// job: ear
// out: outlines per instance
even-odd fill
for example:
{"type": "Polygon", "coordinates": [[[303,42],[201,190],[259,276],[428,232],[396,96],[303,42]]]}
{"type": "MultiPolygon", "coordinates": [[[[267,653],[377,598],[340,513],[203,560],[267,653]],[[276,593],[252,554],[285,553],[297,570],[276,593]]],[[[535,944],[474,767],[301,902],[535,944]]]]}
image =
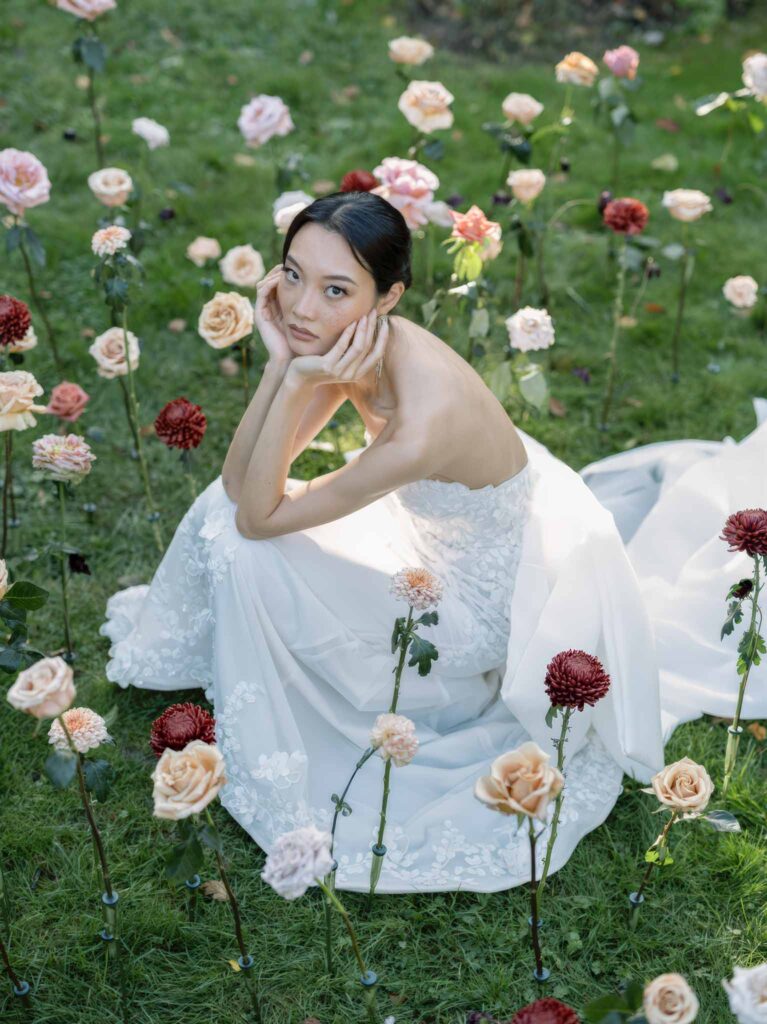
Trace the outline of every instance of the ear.
{"type": "Polygon", "coordinates": [[[400,281],[394,283],[386,294],[379,299],[376,308],[378,315],[382,315],[387,313],[395,307],[405,290],[404,283],[400,281]]]}

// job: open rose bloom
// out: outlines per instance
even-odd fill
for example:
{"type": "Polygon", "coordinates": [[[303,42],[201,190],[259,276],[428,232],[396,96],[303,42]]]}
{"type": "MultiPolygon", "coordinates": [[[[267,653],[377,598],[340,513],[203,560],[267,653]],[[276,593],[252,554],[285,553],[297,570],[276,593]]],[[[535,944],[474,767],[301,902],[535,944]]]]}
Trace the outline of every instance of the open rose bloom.
{"type": "Polygon", "coordinates": [[[401,212],[408,226],[412,230],[429,223],[429,209],[433,203],[435,190],[439,187],[439,179],[434,173],[417,161],[395,157],[387,157],[372,171],[381,184],[371,190],[374,194],[380,195],[401,212]]]}
{"type": "Polygon", "coordinates": [[[105,206],[112,207],[123,205],[127,202],[133,188],[133,182],[128,172],[120,168],[114,167],[108,167],[97,170],[88,176],[88,185],[95,197],[105,206]]]}
{"type": "Polygon", "coordinates": [[[79,18],[89,21],[93,21],[102,14],[110,10],[115,9],[117,5],[116,0],[56,0],[56,5],[58,9],[74,15],[79,18]]]}
{"type": "Polygon", "coordinates": [[[7,693],[7,700],[14,708],[29,714],[38,719],[53,718],[67,710],[76,696],[72,667],[59,656],[41,659],[21,672],[7,693]]]}
{"type": "Polygon", "coordinates": [[[50,197],[51,184],[44,166],[32,153],[11,148],[0,151],[0,201],[15,215],[22,216],[25,210],[47,202],[50,197]]]}
{"type": "Polygon", "coordinates": [[[255,288],[256,284],[265,275],[265,266],[260,253],[249,244],[245,244],[231,248],[219,262],[219,267],[224,281],[239,287],[255,288]]]}
{"type": "Polygon", "coordinates": [[[44,413],[48,411],[47,406],[34,404],[34,399],[43,393],[43,389],[32,374],[27,371],[0,371],[0,431],[13,430],[22,430],[36,425],[35,413],[44,413]]]}
{"type": "Polygon", "coordinates": [[[643,792],[654,793],[660,802],[680,814],[684,818],[698,817],[707,807],[714,789],[713,783],[704,767],[686,757],[665,767],[652,778],[652,787],[643,789],[643,792]]]}
{"type": "Polygon", "coordinates": [[[390,41],[388,45],[388,54],[390,59],[396,63],[413,66],[422,64],[433,56],[434,48],[426,41],[418,38],[403,36],[390,41]]]}
{"type": "Polygon", "coordinates": [[[410,124],[425,135],[437,130],[451,127],[454,119],[450,106],[455,97],[439,82],[413,80],[398,100],[398,107],[410,124]]]}
{"type": "Polygon", "coordinates": [[[592,86],[598,74],[598,67],[590,58],[578,51],[574,51],[567,54],[555,67],[555,75],[558,82],[586,87],[592,86]]]}
{"type": "Polygon", "coordinates": [[[193,740],[180,751],[167,747],[162,754],[152,775],[153,783],[154,815],[163,819],[180,820],[203,811],[226,783],[223,755],[215,745],[201,740],[193,740]]]}
{"type": "Polygon", "coordinates": [[[114,379],[128,374],[129,368],[126,359],[126,347],[125,342],[126,334],[128,343],[127,348],[131,371],[138,369],[140,353],[139,339],[130,331],[125,332],[119,325],[109,329],[97,337],[91,345],[88,350],[96,361],[98,375],[106,379],[114,379]]]}
{"type": "Polygon", "coordinates": [[[699,1001],[684,977],[676,973],[667,973],[657,977],[645,987],[643,997],[643,1009],[647,1024],[691,1024],[696,1020],[699,1009],[699,1001]]]}
{"type": "Polygon", "coordinates": [[[526,816],[546,821],[548,804],[556,798],[564,785],[564,778],[561,772],[550,764],[550,756],[542,751],[534,741],[527,741],[518,748],[495,759],[491,765],[491,774],[478,779],[475,785],[475,796],[489,807],[506,815],[526,816]]]}
{"type": "Polygon", "coordinates": [[[666,207],[673,218],[685,222],[695,222],[706,213],[713,209],[710,198],[700,190],[681,188],[664,192],[662,203],[666,207]]]}
{"type": "Polygon", "coordinates": [[[758,297],[758,283],[751,275],[739,275],[728,279],[723,287],[724,297],[735,307],[741,309],[750,309],[756,304],[758,297]]]}
{"type": "Polygon", "coordinates": [[[221,255],[221,246],[217,239],[206,236],[198,236],[188,246],[186,250],[186,255],[197,267],[202,268],[208,260],[218,259],[221,255]]]}
{"type": "Polygon", "coordinates": [[[728,997],[730,1008],[739,1024],[763,1024],[767,1019],[767,962],[750,968],[735,966],[731,980],[722,982],[728,997]]]}
{"type": "Polygon", "coordinates": [[[472,205],[468,211],[462,214],[452,210],[453,226],[451,237],[461,239],[470,244],[477,243],[480,257],[483,261],[496,258],[499,254],[502,248],[500,223],[489,221],[478,206],[472,205]]]}
{"type": "Polygon", "coordinates": [[[169,145],[170,137],[168,129],[154,119],[147,117],[140,117],[133,120],[132,125],[132,131],[146,142],[150,150],[169,145]]]}
{"type": "Polygon", "coordinates": [[[285,136],[295,129],[289,109],[280,97],[262,94],[254,97],[242,108],[237,124],[247,145],[253,148],[261,146],[275,136],[285,136]]]}
{"type": "Polygon", "coordinates": [[[603,61],[612,73],[617,77],[631,80],[635,78],[638,70],[640,59],[638,52],[628,45],[622,45],[614,49],[604,51],[603,61]]]}
{"type": "Polygon", "coordinates": [[[544,109],[544,105],[528,94],[512,92],[505,97],[502,103],[503,114],[510,123],[518,122],[527,127],[544,109]]]}
{"type": "Polygon", "coordinates": [[[252,333],[254,320],[254,308],[251,300],[235,292],[216,292],[213,298],[203,306],[198,322],[198,332],[211,347],[221,349],[231,345],[252,333]]]}

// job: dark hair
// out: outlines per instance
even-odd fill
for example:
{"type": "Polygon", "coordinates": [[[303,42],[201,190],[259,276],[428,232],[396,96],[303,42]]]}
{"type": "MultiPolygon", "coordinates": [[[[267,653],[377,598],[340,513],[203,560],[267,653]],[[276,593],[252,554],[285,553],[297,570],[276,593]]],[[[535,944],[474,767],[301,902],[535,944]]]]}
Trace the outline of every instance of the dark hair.
{"type": "Polygon", "coordinates": [[[298,213],[291,223],[284,241],[282,257],[284,263],[296,232],[307,223],[318,223],[327,230],[336,232],[346,240],[358,262],[372,274],[379,295],[387,293],[395,282],[402,281],[407,289],[412,285],[411,259],[412,241],[410,231],[402,213],[379,195],[363,191],[334,193],[317,199],[298,213]]]}

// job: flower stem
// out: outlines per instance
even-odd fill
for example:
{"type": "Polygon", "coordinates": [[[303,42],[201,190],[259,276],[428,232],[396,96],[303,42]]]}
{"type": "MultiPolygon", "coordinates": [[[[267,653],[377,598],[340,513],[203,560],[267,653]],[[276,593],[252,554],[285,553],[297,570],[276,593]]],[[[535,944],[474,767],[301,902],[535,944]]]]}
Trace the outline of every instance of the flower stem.
{"type": "MultiPolygon", "coordinates": [[[[639,915],[639,906],[645,887],[648,882],[656,862],[649,861],[641,881],[639,888],[636,892],[631,917],[631,924],[634,928],[639,915]]],[[[672,812],[671,816],[653,845],[663,846],[670,830],[676,820],[677,816],[677,812],[672,812]]]]}
{"type": "MultiPolygon", "coordinates": [[[[24,984],[13,969],[5,944],[1,936],[0,938],[0,953],[6,973],[15,991],[19,992],[23,990],[24,984]]],[[[30,1006],[28,993],[20,997],[24,1006],[26,1007],[30,1006]]]]}
{"type": "Polygon", "coordinates": [[[688,279],[689,249],[686,225],[684,230],[684,253],[681,266],[681,279],[678,298],[676,315],[672,338],[672,381],[676,383],[680,378],[680,337],[684,311],[688,279]]]}
{"type": "Polygon", "coordinates": [[[70,625],[67,586],[67,577],[66,554],[64,548],[66,541],[66,517],[65,486],[62,481],[57,481],[57,485],[59,500],[60,521],[61,529],[60,570],[61,577],[65,638],[68,656],[71,660],[73,653],[70,625]]]}
{"type": "MultiPolygon", "coordinates": [[[[45,308],[37,291],[31,264],[24,239],[23,229],[19,234],[19,247],[25,267],[31,294],[35,305],[44,323],[53,354],[56,369],[59,376],[63,373],[60,355],[58,349],[56,337],[45,308]]],[[[17,218],[17,225],[20,225],[20,218],[17,218]]]]}
{"type": "Polygon", "coordinates": [[[409,606],[408,618],[406,622],[404,631],[400,638],[400,655],[398,664],[395,670],[395,682],[392,700],[388,713],[396,713],[401,679],[407,653],[407,649],[412,639],[413,607],[409,606]]]}
{"type": "Polygon", "coordinates": [[[623,301],[625,288],[627,245],[626,235],[624,238],[623,245],[618,258],[619,265],[617,286],[613,312],[613,329],[608,357],[610,364],[599,428],[605,429],[611,408],[617,372],[617,349],[620,331],[620,322],[623,311],[623,301]]]}
{"type": "Polygon", "coordinates": [[[533,820],[531,816],[528,820],[531,864],[530,899],[531,909],[531,928],[532,942],[536,966],[536,975],[542,978],[544,973],[538,931],[538,910],[535,855],[536,845],[536,836],[533,820]]]}
{"type": "MultiPolygon", "coordinates": [[[[334,890],[327,886],[324,881],[317,879],[317,883],[324,893],[327,899],[335,908],[341,916],[350,939],[355,957],[362,977],[366,977],[369,973],[361,953],[356,933],[347,910],[339,900],[334,890]]],[[[375,998],[372,986],[368,991],[368,997],[366,1001],[366,1008],[371,1024],[377,1024],[378,1019],[374,1007],[375,998]]]]}
{"type": "Polygon", "coordinates": [[[519,309],[521,301],[526,273],[526,258],[523,252],[520,250],[517,256],[514,293],[514,303],[515,309],[519,309]]]}
{"type": "MultiPolygon", "coordinates": [[[[564,786],[556,797],[554,813],[552,818],[550,834],[547,846],[541,878],[538,887],[538,900],[542,897],[548,873],[552,854],[556,839],[562,804],[564,799],[564,786]]],[[[569,724],[573,709],[569,707],[564,709],[561,732],[556,745],[557,751],[557,769],[563,773],[564,763],[564,750],[569,729],[569,724]]]]}
{"type": "Polygon", "coordinates": [[[760,580],[759,555],[753,555],[754,564],[753,587],[751,594],[751,602],[752,606],[749,633],[751,637],[751,646],[745,657],[745,670],[740,681],[738,698],[734,717],[728,732],[728,738],[725,758],[724,775],[722,787],[722,798],[726,796],[736,762],[741,733],[740,718],[746,688],[753,660],[757,638],[756,621],[759,610],[758,601],[762,584],[760,580]]]}
{"type": "Polygon", "coordinates": [[[89,66],[87,70],[88,78],[88,100],[92,115],[94,127],[94,136],[97,164],[97,169],[102,169],[105,165],[105,158],[102,140],[101,121],[96,98],[95,85],[95,70],[89,66]]]}
{"type": "Polygon", "coordinates": [[[2,511],[2,540],[0,546],[0,557],[5,558],[6,552],[8,521],[8,500],[12,485],[11,471],[12,463],[12,432],[9,430],[5,432],[5,470],[3,490],[2,511]]]}

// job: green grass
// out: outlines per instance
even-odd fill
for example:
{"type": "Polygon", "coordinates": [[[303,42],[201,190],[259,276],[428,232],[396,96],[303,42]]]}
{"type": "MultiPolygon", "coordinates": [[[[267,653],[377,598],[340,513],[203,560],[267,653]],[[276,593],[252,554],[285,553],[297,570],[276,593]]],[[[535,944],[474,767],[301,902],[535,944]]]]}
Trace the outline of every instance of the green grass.
{"type": "MultiPolygon", "coordinates": [[[[199,487],[217,476],[242,409],[240,380],[219,375],[216,357],[194,330],[200,305],[221,282],[196,270],[182,255],[195,234],[216,235],[225,249],[248,240],[269,255],[273,185],[272,147],[250,152],[255,166],[235,165],[234,154],[245,152],[235,125],[240,107],[256,91],[284,96],[298,129],[276,148],[302,153],[303,186],[404,153],[411,136],[395,105],[401,87],[386,57],[385,41],[408,28],[380,3],[154,3],[126,0],[102,24],[113,55],[102,88],[108,161],[138,173],[141,142],[129,132],[133,116],[152,115],[170,128],[172,148],[150,154],[154,186],[144,204],[152,229],[143,258],[149,281],[130,318],[143,346],[138,382],[143,422],[149,424],[165,402],[182,394],[203,405],[210,427],[195,460],[199,487]],[[359,96],[337,104],[332,93],[357,85],[359,96]],[[178,336],[165,326],[175,316],[189,323],[178,336]],[[156,218],[162,206],[174,206],[174,220],[156,218]],[[297,59],[308,48],[315,56],[306,66],[297,59]],[[172,28],[178,47],[160,34],[172,28]]],[[[98,811],[120,899],[132,1022],[228,1023],[246,1019],[245,995],[226,963],[237,951],[227,906],[206,903],[190,923],[183,896],[161,878],[169,829],[151,817],[149,723],[168,703],[192,696],[118,690],[103,677],[108,642],[97,634],[107,597],[121,586],[150,579],[157,564],[118,384],[98,379],[83,330],[103,331],[109,314],[92,280],[89,240],[101,211],[84,183],[94,165],[89,118],[68,51],[76,23],[62,12],[9,0],[0,34],[4,91],[0,108],[0,145],[32,150],[45,162],[53,183],[52,200],[28,217],[49,250],[42,282],[66,358],[66,378],[80,382],[93,397],[81,422],[99,459],[68,509],[68,539],[85,553],[93,573],[70,580],[80,701],[104,713],[114,706],[116,788],[98,811]],[[93,526],[79,507],[88,500],[98,503],[93,526]],[[78,132],[74,144],[61,140],[67,126],[78,132]]],[[[726,186],[734,196],[693,229],[699,252],[685,319],[682,384],[669,384],[669,345],[678,268],[668,263],[645,297],[661,308],[624,335],[615,426],[606,436],[593,428],[603,382],[614,275],[594,207],[578,207],[549,241],[549,272],[558,342],[550,354],[551,392],[567,406],[565,418],[535,417],[512,407],[513,418],[575,467],[616,450],[665,438],[741,436],[753,427],[752,395],[766,392],[765,339],[754,322],[735,319],[725,310],[720,287],[731,274],[750,273],[764,281],[764,143],[738,128],[721,175],[714,172],[728,134],[723,116],[697,120],[689,99],[738,84],[741,54],[765,35],[753,18],[709,42],[672,40],[660,51],[640,46],[645,83],[635,102],[641,119],[635,147],[626,155],[622,191],[649,203],[649,233],[666,243],[678,239],[678,227],[659,206],[663,188],[726,186]],[[679,156],[678,173],[652,171],[649,161],[666,151],[679,156]],[[680,130],[670,134],[654,124],[658,117],[675,120],[680,130]],[[587,386],[570,371],[586,365],[593,377],[587,386]]],[[[766,791],[765,749],[746,736],[731,805],[745,827],[742,835],[717,835],[702,825],[680,825],[673,836],[674,865],[654,882],[637,932],[626,929],[625,901],[657,828],[653,799],[631,782],[604,826],[587,836],[547,889],[544,948],[555,977],[549,991],[578,1007],[631,973],[645,980],[671,969],[684,973],[700,996],[702,1024],[729,1020],[720,980],[733,966],[767,959],[766,791]]],[[[100,886],[75,790],[55,794],[42,772],[46,738],[4,703],[0,708],[0,855],[8,896],[11,956],[36,991],[34,1021],[61,1024],[101,1024],[119,1020],[114,982],[105,975],[97,899],[100,886]]],[[[366,955],[382,979],[381,1010],[406,1023],[458,1024],[472,1008],[506,1016],[537,995],[530,979],[526,893],[517,889],[493,895],[455,894],[381,897],[371,919],[361,917],[362,897],[348,895],[366,955]]],[[[316,1017],[326,1024],[360,1019],[351,956],[338,928],[339,979],[324,973],[318,893],[284,904],[258,879],[264,855],[222,809],[217,812],[271,1024],[316,1017]]],[[[563,99],[548,64],[505,67],[442,51],[425,70],[454,91],[457,139],[447,134],[439,197],[457,192],[488,209],[501,161],[480,123],[500,117],[500,101],[510,89],[533,92],[553,116],[563,99]]],[[[14,437],[16,497],[23,526],[12,532],[8,560],[14,572],[51,590],[49,604],[33,621],[32,642],[51,653],[63,644],[57,570],[44,545],[59,532],[54,492],[30,478],[28,444],[52,425],[41,417],[38,427],[14,437]]],[[[606,184],[606,143],[580,92],[575,129],[565,148],[573,166],[567,181],[549,183],[543,203],[549,215],[568,198],[594,198],[606,184]]],[[[178,458],[150,437],[145,443],[168,540],[189,502],[178,458]]],[[[679,728],[666,750],[668,761],[687,755],[707,765],[719,783],[726,730],[706,719],[679,728]]],[[[508,249],[488,272],[495,289],[490,348],[500,348],[511,304],[513,263],[508,249]]],[[[39,346],[24,363],[49,393],[58,379],[37,317],[39,346]]],[[[344,449],[362,443],[362,426],[349,407],[339,410],[337,438],[344,449]]],[[[3,260],[2,289],[26,298],[26,282],[17,258],[3,260]]],[[[292,472],[309,478],[341,462],[307,450],[292,472]]],[[[416,253],[416,284],[400,310],[418,321],[426,294],[416,253]]],[[[437,332],[464,351],[466,324],[439,320],[437,332]]],[[[24,1019],[4,989],[0,1005],[2,1020],[24,1019]]],[[[440,253],[436,276],[444,281],[450,265],[440,253]]]]}

